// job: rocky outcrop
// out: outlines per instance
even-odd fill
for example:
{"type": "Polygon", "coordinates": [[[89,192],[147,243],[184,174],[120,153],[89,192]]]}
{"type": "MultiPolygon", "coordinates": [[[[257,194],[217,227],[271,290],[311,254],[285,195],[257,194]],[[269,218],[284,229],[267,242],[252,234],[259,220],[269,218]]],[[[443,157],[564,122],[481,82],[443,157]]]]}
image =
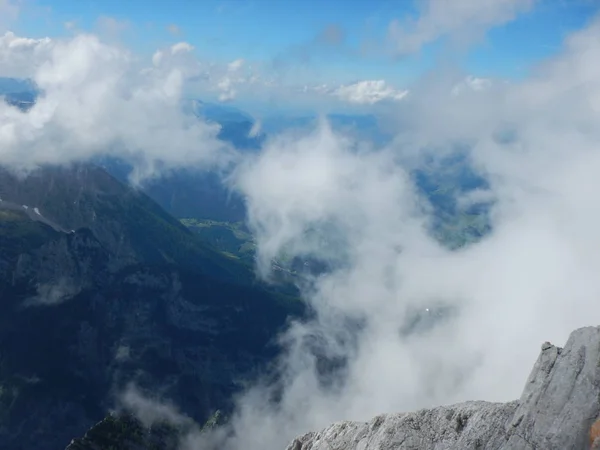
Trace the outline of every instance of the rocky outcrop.
{"type": "Polygon", "coordinates": [[[600,432],[597,422],[600,411],[600,327],[586,327],[573,332],[563,349],[546,342],[526,384],[520,399],[509,403],[470,402],[411,413],[381,415],[367,423],[351,422],[342,422],[334,424],[322,431],[309,433],[294,440],[286,450],[428,450],[480,450],[575,450],[600,448],[600,442],[593,442],[600,432]]]}
{"type": "Polygon", "coordinates": [[[180,438],[183,431],[174,426],[167,423],[158,424],[147,428],[132,415],[116,415],[110,414],[88,430],[83,438],[73,439],[65,450],[106,450],[110,449],[131,450],[178,450],[180,438]]]}

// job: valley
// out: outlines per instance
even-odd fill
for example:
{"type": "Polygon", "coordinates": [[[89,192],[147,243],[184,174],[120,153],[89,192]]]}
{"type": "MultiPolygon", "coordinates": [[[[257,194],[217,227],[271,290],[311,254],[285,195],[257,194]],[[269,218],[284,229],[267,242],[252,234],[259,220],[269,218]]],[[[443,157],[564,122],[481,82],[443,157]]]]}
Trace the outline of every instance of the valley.
{"type": "Polygon", "coordinates": [[[221,222],[208,219],[204,220],[196,219],[180,219],[181,223],[187,227],[203,239],[211,244],[225,255],[252,264],[254,260],[256,244],[250,232],[243,222],[221,222]]]}

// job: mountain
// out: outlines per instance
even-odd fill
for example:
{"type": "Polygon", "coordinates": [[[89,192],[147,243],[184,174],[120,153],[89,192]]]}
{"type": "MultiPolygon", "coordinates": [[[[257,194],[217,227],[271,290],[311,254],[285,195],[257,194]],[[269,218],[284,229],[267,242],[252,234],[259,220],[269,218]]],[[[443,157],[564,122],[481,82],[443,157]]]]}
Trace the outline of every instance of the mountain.
{"type": "Polygon", "coordinates": [[[272,340],[290,317],[304,315],[303,303],[255,280],[250,267],[213,249],[143,193],[121,183],[98,167],[80,164],[66,168],[46,167],[23,179],[4,169],[0,170],[0,358],[0,448],[49,450],[60,449],[104,418],[109,410],[119,403],[120,394],[132,382],[143,392],[177,404],[184,415],[201,424],[218,409],[226,411],[231,407],[231,397],[245,380],[252,377],[278,353],[272,340]]]}
{"type": "Polygon", "coordinates": [[[0,77],[0,97],[4,98],[4,101],[10,105],[17,107],[24,111],[26,111],[33,106],[39,94],[39,93],[35,85],[31,80],[23,79],[0,77]]]}
{"type": "Polygon", "coordinates": [[[47,167],[22,179],[5,169],[0,169],[0,198],[7,202],[22,205],[24,209],[37,211],[41,218],[47,217],[69,229],[89,228],[113,256],[110,263],[118,267],[140,262],[155,264],[165,264],[170,263],[205,272],[223,279],[243,279],[248,281],[252,276],[247,268],[228,260],[200,240],[176,219],[171,216],[145,194],[120,182],[99,167],[79,164],[68,167],[47,167]]]}
{"type": "Polygon", "coordinates": [[[151,180],[142,187],[146,193],[172,215],[178,218],[185,218],[208,219],[227,222],[238,222],[246,219],[246,209],[245,202],[239,194],[229,191],[223,184],[219,176],[214,173],[206,173],[193,170],[180,169],[160,179],[151,180]]]}
{"type": "MultiPolygon", "coordinates": [[[[208,219],[229,222],[236,222],[245,220],[246,214],[245,204],[241,196],[234,192],[230,192],[223,184],[219,175],[191,168],[187,169],[183,168],[172,171],[158,178],[144,182],[140,189],[172,216],[179,218],[185,218],[208,219]]],[[[130,165],[115,158],[103,157],[96,159],[95,163],[124,184],[129,184],[129,175],[132,169],[130,165]]]]}
{"type": "Polygon", "coordinates": [[[473,170],[466,152],[458,152],[441,160],[431,157],[424,161],[420,168],[412,171],[411,175],[414,183],[420,194],[427,198],[433,210],[433,219],[430,232],[447,247],[455,249],[478,240],[492,229],[488,215],[491,202],[485,201],[468,205],[461,205],[458,199],[478,190],[484,191],[489,188],[487,181],[473,170]]]}
{"type": "MultiPolygon", "coordinates": [[[[220,175],[191,168],[184,168],[175,170],[158,178],[145,182],[141,188],[147,194],[163,208],[177,218],[207,219],[230,222],[236,222],[244,220],[246,216],[245,203],[237,193],[229,191],[223,184],[220,175]]],[[[247,152],[255,151],[260,148],[266,138],[262,132],[255,136],[251,135],[255,120],[237,108],[194,100],[186,100],[182,106],[183,110],[203,120],[220,125],[218,139],[227,142],[239,150],[247,152]]],[[[95,162],[121,181],[127,183],[132,167],[126,163],[115,158],[99,157],[95,162]]]]}
{"type": "MultiPolygon", "coordinates": [[[[245,204],[237,193],[229,191],[223,184],[220,177],[214,173],[184,168],[145,183],[143,189],[149,196],[175,217],[180,218],[210,219],[219,221],[236,222],[244,220],[246,216],[245,204]]],[[[198,100],[192,100],[184,103],[184,110],[194,114],[201,119],[219,125],[218,139],[228,143],[240,151],[252,152],[260,149],[267,137],[263,132],[252,135],[255,121],[250,115],[232,106],[215,104],[198,100]]],[[[123,180],[127,178],[130,168],[115,161],[104,159],[103,166],[111,173],[123,180]]]]}
{"type": "MultiPolygon", "coordinates": [[[[333,113],[325,115],[333,130],[349,135],[362,140],[370,142],[377,146],[383,146],[391,141],[393,134],[385,132],[382,128],[378,117],[371,114],[350,114],[333,113]]],[[[310,129],[316,126],[318,122],[318,117],[314,115],[282,115],[272,115],[266,116],[262,122],[262,128],[266,135],[273,135],[291,130],[305,130],[310,129]]]]}
{"type": "Polygon", "coordinates": [[[564,348],[559,348],[547,342],[542,345],[541,353],[532,370],[520,399],[509,403],[491,403],[476,401],[424,410],[412,413],[383,414],[368,422],[338,422],[319,432],[311,432],[294,440],[286,450],[373,450],[386,449],[405,450],[412,449],[427,450],[439,449],[454,450],[475,449],[498,450],[563,450],[596,449],[600,447],[600,327],[588,327],[573,331],[564,348]]]}
{"type": "Polygon", "coordinates": [[[218,124],[221,128],[219,133],[218,138],[231,144],[238,149],[249,150],[255,150],[260,148],[267,136],[259,130],[254,134],[253,131],[256,120],[244,111],[229,105],[218,104],[196,100],[191,100],[188,104],[184,104],[184,109],[194,114],[202,120],[218,124]]]}
{"type": "Polygon", "coordinates": [[[6,94],[17,93],[35,93],[37,89],[34,82],[28,79],[13,78],[7,77],[0,77],[0,95],[6,94]]]}
{"type": "Polygon", "coordinates": [[[248,122],[253,122],[253,118],[247,113],[233,106],[225,104],[220,104],[194,99],[191,106],[196,114],[206,120],[210,120],[219,123],[235,122],[239,123],[248,122]]]}
{"type": "Polygon", "coordinates": [[[110,449],[129,450],[178,450],[181,434],[179,429],[166,423],[162,423],[157,426],[145,427],[133,415],[115,415],[111,414],[88,430],[83,438],[74,439],[65,450],[106,450],[110,449]]]}

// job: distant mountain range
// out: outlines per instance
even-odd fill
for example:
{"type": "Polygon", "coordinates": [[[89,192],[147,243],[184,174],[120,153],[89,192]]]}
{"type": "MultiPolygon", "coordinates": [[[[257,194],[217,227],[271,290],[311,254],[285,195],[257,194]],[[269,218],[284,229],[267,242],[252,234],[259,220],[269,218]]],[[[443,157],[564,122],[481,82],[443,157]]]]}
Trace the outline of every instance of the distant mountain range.
{"type": "MultiPolygon", "coordinates": [[[[306,129],[315,125],[318,118],[314,115],[299,115],[283,114],[267,115],[258,119],[244,111],[231,105],[214,103],[192,98],[182,100],[182,109],[187,112],[207,121],[219,124],[221,128],[218,138],[230,143],[239,149],[250,150],[259,148],[270,135],[274,135],[292,129],[306,129]]],[[[388,142],[392,136],[382,131],[377,117],[370,114],[350,114],[332,113],[327,116],[333,128],[342,131],[354,134],[363,139],[382,145],[388,142]]],[[[13,78],[6,78],[0,77],[0,96],[4,97],[7,102],[17,105],[32,105],[41,93],[33,81],[13,78]]]]}
{"type": "MultiPolygon", "coordinates": [[[[457,193],[484,187],[484,180],[474,174],[465,158],[460,153],[444,162],[443,168],[440,164],[430,170],[426,167],[414,171],[412,175],[418,188],[431,202],[437,213],[433,231],[443,240],[452,241],[451,246],[458,246],[477,238],[489,231],[485,205],[465,211],[459,211],[455,201],[457,193]]],[[[235,222],[243,221],[246,216],[244,200],[236,193],[231,192],[224,187],[219,176],[190,168],[184,168],[147,183],[141,188],[166,211],[178,218],[235,222]]],[[[257,151],[271,136],[290,130],[307,130],[316,125],[318,118],[314,116],[281,114],[264,117],[258,122],[249,114],[233,106],[208,102],[196,99],[187,99],[182,102],[183,110],[204,120],[219,124],[221,128],[218,137],[241,151],[250,152],[257,151]]],[[[335,129],[350,134],[382,147],[391,141],[392,135],[382,130],[378,118],[372,115],[348,115],[339,113],[327,115],[331,125],[335,129]]],[[[32,81],[7,78],[0,78],[0,95],[4,95],[6,102],[26,110],[32,105],[40,94],[32,81]]],[[[93,161],[122,182],[127,183],[131,166],[115,158],[101,157],[93,161]]]]}
{"type": "Polygon", "coordinates": [[[35,102],[39,94],[39,93],[34,83],[30,80],[24,80],[12,78],[6,78],[0,77],[0,97],[3,97],[8,104],[18,107],[23,110],[28,110],[35,102]]]}
{"type": "Polygon", "coordinates": [[[0,77],[0,95],[6,94],[23,93],[36,93],[37,89],[35,84],[32,80],[26,79],[11,78],[5,77],[0,77]]]}

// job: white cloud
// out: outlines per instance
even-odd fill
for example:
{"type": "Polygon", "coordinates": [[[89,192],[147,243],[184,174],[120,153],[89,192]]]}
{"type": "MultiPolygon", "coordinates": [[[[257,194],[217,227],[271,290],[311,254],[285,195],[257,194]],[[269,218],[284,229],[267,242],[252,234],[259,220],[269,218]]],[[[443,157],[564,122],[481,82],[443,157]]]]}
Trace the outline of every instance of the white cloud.
{"type": "Polygon", "coordinates": [[[364,80],[348,85],[343,85],[333,90],[332,95],[340,99],[351,103],[372,105],[381,101],[389,100],[396,101],[403,99],[408,93],[406,90],[402,91],[394,89],[383,80],[364,80]]]}
{"type": "Polygon", "coordinates": [[[162,50],[158,50],[153,54],[152,61],[153,65],[155,66],[159,66],[164,56],[164,52],[162,50]]]}
{"type": "Polygon", "coordinates": [[[331,99],[357,105],[373,105],[382,102],[396,102],[405,98],[408,94],[408,90],[399,90],[392,87],[384,80],[362,80],[351,84],[341,85],[319,84],[306,84],[302,86],[289,88],[289,91],[302,94],[306,96],[317,96],[322,99],[327,97],[331,99]]]}
{"type": "Polygon", "coordinates": [[[219,94],[218,99],[222,102],[228,102],[234,100],[238,95],[237,87],[243,86],[254,83],[259,79],[254,75],[250,78],[245,75],[240,73],[241,69],[245,66],[245,59],[237,59],[227,64],[225,71],[216,72],[213,76],[216,80],[215,87],[219,94]]]}
{"type": "Polygon", "coordinates": [[[219,80],[216,86],[220,92],[219,97],[219,101],[223,102],[227,102],[235,99],[237,93],[233,86],[234,82],[229,76],[225,76],[219,80]]]}
{"type": "Polygon", "coordinates": [[[173,55],[174,54],[193,51],[194,47],[190,44],[186,42],[180,42],[175,44],[171,47],[171,51],[173,55]]]}
{"type": "Polygon", "coordinates": [[[467,41],[479,37],[481,33],[489,28],[509,22],[516,18],[519,14],[530,10],[537,0],[419,0],[418,18],[414,20],[394,20],[391,24],[389,30],[389,36],[397,52],[402,54],[417,52],[425,45],[447,36],[467,41]]]}
{"type": "MultiPolygon", "coordinates": [[[[152,61],[153,65],[157,67],[161,65],[165,60],[167,57],[169,62],[177,59],[171,58],[179,54],[184,55],[190,53],[194,50],[194,47],[190,44],[186,42],[179,42],[166,49],[158,50],[153,54],[152,61]]],[[[195,60],[187,60],[189,68],[190,63],[198,67],[195,60]]],[[[183,61],[178,59],[179,62],[183,61]]]]}
{"type": "Polygon", "coordinates": [[[185,416],[178,410],[177,406],[161,400],[149,397],[143,394],[134,384],[129,384],[119,397],[121,407],[134,414],[142,423],[145,427],[150,427],[158,423],[167,423],[181,427],[187,426],[191,426],[193,423],[190,418],[185,416]]]}
{"type": "Polygon", "coordinates": [[[453,95],[457,95],[481,91],[486,90],[492,88],[493,84],[493,80],[486,78],[477,77],[469,75],[452,87],[451,92],[453,95]]]}
{"type": "Polygon", "coordinates": [[[573,328],[598,324],[600,287],[600,212],[594,207],[600,183],[600,19],[567,39],[563,53],[539,67],[530,79],[512,83],[492,83],[470,95],[454,95],[457,76],[441,71],[419,84],[405,101],[397,103],[398,136],[392,146],[376,153],[322,125],[308,136],[281,136],[271,141],[262,153],[239,168],[236,187],[248,197],[250,227],[256,232],[260,262],[266,271],[271,257],[281,254],[310,255],[345,263],[315,280],[306,294],[317,318],[292,325],[282,339],[287,353],[280,363],[280,386],[257,385],[240,398],[232,429],[238,436],[214,448],[283,449],[292,437],[342,419],[366,420],[386,411],[404,411],[464,400],[506,400],[518,398],[542,342],[549,340],[561,346],[573,328]],[[476,192],[468,201],[495,200],[491,212],[493,231],[478,243],[452,253],[432,239],[423,226],[429,219],[429,205],[416,194],[408,173],[425,160],[455,153],[458,146],[465,150],[468,162],[489,181],[489,189],[476,192]],[[413,311],[438,310],[441,304],[451,310],[432,328],[408,336],[401,334],[413,311]],[[332,379],[319,376],[323,355],[348,364],[332,379]],[[281,400],[278,405],[268,401],[275,395],[281,400]]]}
{"type": "MultiPolygon", "coordinates": [[[[362,80],[355,83],[344,85],[316,84],[295,85],[285,84],[272,75],[266,75],[260,65],[249,64],[246,60],[240,58],[225,64],[202,64],[202,76],[195,81],[195,86],[216,93],[220,102],[227,102],[235,100],[241,96],[266,97],[287,102],[291,101],[320,102],[331,103],[339,101],[360,106],[371,105],[388,101],[394,102],[402,99],[408,94],[408,90],[400,90],[393,87],[384,80],[362,80]]],[[[155,66],[163,58],[164,49],[156,52],[153,58],[155,66]]]]}
{"type": "Polygon", "coordinates": [[[192,47],[185,43],[176,44],[170,50],[153,55],[154,66],[145,67],[143,63],[125,50],[102,43],[97,37],[90,35],[79,35],[67,40],[36,40],[20,38],[8,32],[0,41],[0,59],[5,75],[31,77],[44,93],[29,112],[25,113],[3,103],[0,104],[0,163],[29,168],[45,163],[60,163],[88,158],[101,153],[117,154],[133,163],[136,168],[135,177],[143,178],[178,165],[218,163],[229,158],[231,153],[216,137],[217,129],[186,115],[180,110],[183,88],[186,79],[196,76],[201,69],[195,59],[188,54],[192,47]]]}
{"type": "Polygon", "coordinates": [[[244,59],[237,59],[228,64],[228,68],[230,72],[235,72],[241,69],[245,63],[244,59]]]}
{"type": "Polygon", "coordinates": [[[34,39],[16,36],[13,32],[7,32],[0,37],[0,76],[5,77],[14,77],[21,78],[30,76],[33,72],[48,56],[51,49],[51,42],[50,38],[34,39]]]}

